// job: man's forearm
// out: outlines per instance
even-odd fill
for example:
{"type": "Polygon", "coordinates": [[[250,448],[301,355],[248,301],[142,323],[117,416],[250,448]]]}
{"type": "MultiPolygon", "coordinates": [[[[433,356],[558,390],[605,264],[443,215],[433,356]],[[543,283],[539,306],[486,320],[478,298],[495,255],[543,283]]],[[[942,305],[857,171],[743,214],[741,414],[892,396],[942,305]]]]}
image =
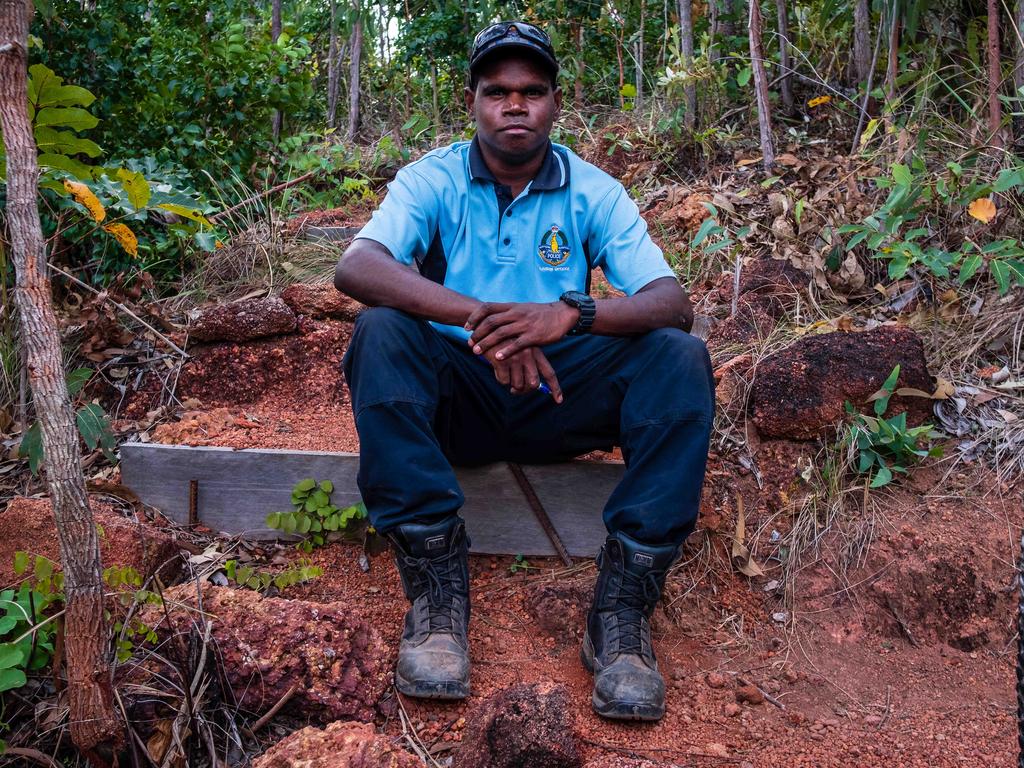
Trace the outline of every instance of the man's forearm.
{"type": "Polygon", "coordinates": [[[384,247],[374,241],[357,239],[349,247],[336,266],[334,284],[337,289],[369,306],[388,306],[430,320],[449,325],[462,326],[480,302],[429,280],[414,270],[396,261],[384,247]]]}
{"type": "Polygon", "coordinates": [[[631,297],[596,300],[596,316],[590,332],[601,335],[623,336],[640,334],[660,328],[673,327],[688,331],[692,328],[693,314],[691,305],[684,289],[672,278],[665,277],[652,282],[631,297]]]}

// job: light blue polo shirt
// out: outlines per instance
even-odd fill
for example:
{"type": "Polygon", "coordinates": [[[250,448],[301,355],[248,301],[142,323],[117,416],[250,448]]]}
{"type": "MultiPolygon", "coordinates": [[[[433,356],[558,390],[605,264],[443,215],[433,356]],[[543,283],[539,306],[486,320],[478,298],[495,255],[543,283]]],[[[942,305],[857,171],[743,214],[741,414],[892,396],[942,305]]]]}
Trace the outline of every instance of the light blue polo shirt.
{"type": "MultiPolygon", "coordinates": [[[[421,274],[457,292],[487,302],[553,302],[566,290],[589,292],[590,268],[600,266],[611,284],[630,296],[657,278],[674,277],[659,248],[652,241],[637,208],[621,184],[562,145],[551,144],[539,173],[514,200],[508,187],[499,184],[488,169],[475,139],[435,150],[400,170],[389,186],[385,199],[356,237],[377,241],[404,265],[416,265],[421,274]]],[[[433,323],[438,330],[452,338],[464,340],[470,335],[464,328],[433,323]]]]}

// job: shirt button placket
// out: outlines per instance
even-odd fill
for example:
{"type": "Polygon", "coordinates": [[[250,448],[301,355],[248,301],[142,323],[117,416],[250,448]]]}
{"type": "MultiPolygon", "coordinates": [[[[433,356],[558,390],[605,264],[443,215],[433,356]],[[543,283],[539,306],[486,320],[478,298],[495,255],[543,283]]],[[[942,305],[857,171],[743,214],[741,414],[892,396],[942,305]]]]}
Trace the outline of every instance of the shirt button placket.
{"type": "Polygon", "coordinates": [[[512,209],[514,204],[510,203],[504,214],[504,221],[501,228],[502,233],[501,238],[501,245],[499,250],[501,254],[501,261],[508,263],[516,261],[513,246],[513,242],[515,234],[514,230],[514,222],[512,209]]]}

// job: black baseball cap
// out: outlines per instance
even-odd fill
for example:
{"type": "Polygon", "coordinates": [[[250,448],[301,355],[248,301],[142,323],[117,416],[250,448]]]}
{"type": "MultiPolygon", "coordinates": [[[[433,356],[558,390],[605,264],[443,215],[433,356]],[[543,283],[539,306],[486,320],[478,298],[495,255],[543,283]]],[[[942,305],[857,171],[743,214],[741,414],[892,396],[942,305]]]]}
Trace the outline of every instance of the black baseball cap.
{"type": "Polygon", "coordinates": [[[549,68],[553,79],[557,77],[559,67],[550,38],[547,33],[535,25],[522,21],[502,21],[491,25],[480,31],[474,39],[469,58],[469,70],[472,77],[483,61],[496,52],[518,49],[531,53],[549,68]]]}

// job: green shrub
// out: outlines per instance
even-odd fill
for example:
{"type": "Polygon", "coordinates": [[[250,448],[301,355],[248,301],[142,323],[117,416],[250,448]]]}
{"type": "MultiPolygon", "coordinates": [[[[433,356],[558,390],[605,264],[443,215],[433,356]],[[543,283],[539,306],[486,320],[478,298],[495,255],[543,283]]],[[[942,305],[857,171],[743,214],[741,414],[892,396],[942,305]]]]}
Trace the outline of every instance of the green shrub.
{"type": "Polygon", "coordinates": [[[890,190],[886,201],[877,211],[859,223],[844,225],[836,230],[837,234],[849,236],[844,243],[847,251],[863,244],[871,258],[885,261],[889,279],[898,280],[918,265],[937,277],[948,278],[955,272],[961,285],[987,270],[1002,295],[1008,292],[1012,285],[1024,285],[1024,251],[1019,240],[1007,237],[985,241],[985,237],[968,237],[955,249],[948,249],[938,207],[963,216],[969,215],[986,224],[991,216],[976,207],[983,204],[995,211],[989,195],[1004,194],[1024,188],[1024,168],[1003,169],[993,181],[974,180],[959,163],[949,162],[940,173],[929,173],[919,159],[908,165],[895,163],[889,176],[875,180],[878,187],[890,190]]]}
{"type": "Polygon", "coordinates": [[[330,497],[334,489],[329,479],[318,483],[313,479],[302,479],[293,489],[291,499],[294,508],[292,512],[273,512],[266,517],[267,526],[287,534],[298,534],[306,537],[297,545],[307,553],[317,546],[321,546],[334,536],[339,537],[360,521],[364,520],[367,515],[365,506],[361,503],[341,509],[331,503],[330,497]]]}
{"type": "Polygon", "coordinates": [[[909,428],[905,412],[887,419],[883,417],[890,399],[895,391],[900,369],[898,364],[887,379],[874,402],[874,417],[857,412],[850,403],[846,402],[846,410],[853,417],[846,436],[846,443],[850,450],[857,453],[855,468],[860,475],[870,475],[870,488],[879,488],[892,481],[894,472],[906,473],[909,466],[927,457],[937,457],[942,455],[941,446],[928,447],[926,443],[943,436],[930,424],[909,428]]]}

